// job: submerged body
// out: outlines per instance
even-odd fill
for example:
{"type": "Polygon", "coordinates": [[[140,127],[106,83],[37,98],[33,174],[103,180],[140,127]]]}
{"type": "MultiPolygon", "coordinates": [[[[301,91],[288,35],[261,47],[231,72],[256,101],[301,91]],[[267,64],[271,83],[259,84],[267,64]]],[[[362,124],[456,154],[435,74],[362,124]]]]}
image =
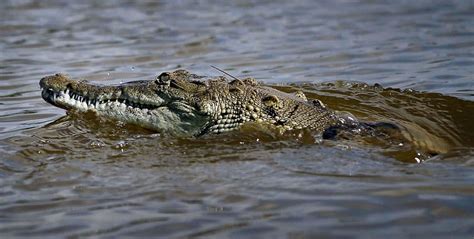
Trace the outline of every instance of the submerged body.
{"type": "Polygon", "coordinates": [[[237,129],[246,122],[252,121],[270,124],[283,130],[306,129],[319,132],[326,138],[336,137],[342,129],[356,132],[367,131],[374,128],[375,124],[360,123],[352,117],[344,117],[327,108],[320,100],[307,100],[303,93],[288,94],[269,87],[258,84],[254,79],[235,80],[229,81],[223,77],[204,80],[199,76],[190,73],[184,70],[162,73],[156,80],[130,82],[115,86],[101,86],[88,83],[84,81],[75,81],[62,74],[58,74],[41,79],[42,96],[47,102],[67,110],[92,111],[99,115],[163,132],[182,135],[201,135],[209,133],[221,133],[237,129]]]}

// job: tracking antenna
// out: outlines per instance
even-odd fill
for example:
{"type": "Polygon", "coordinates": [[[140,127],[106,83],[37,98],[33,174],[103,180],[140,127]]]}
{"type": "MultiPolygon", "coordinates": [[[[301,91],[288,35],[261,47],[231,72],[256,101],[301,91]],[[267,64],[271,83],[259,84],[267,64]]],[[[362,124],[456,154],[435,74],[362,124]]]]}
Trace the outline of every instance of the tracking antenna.
{"type": "Polygon", "coordinates": [[[215,66],[211,65],[210,65],[211,67],[227,75],[236,80],[240,80],[238,78],[228,73],[223,70],[222,70],[215,66]]]}

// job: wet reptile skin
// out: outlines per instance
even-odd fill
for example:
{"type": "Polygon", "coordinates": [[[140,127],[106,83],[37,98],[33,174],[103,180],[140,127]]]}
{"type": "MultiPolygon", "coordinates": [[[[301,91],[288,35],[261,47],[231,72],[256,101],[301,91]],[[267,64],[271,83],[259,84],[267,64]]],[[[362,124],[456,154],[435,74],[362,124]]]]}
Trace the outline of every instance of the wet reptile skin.
{"type": "Polygon", "coordinates": [[[325,138],[331,138],[338,134],[339,129],[354,131],[370,128],[360,123],[352,117],[346,117],[340,116],[328,108],[320,100],[307,100],[303,93],[288,94],[267,86],[261,85],[251,78],[229,80],[224,77],[206,79],[183,70],[179,70],[172,72],[164,72],[154,80],[130,82],[115,86],[102,86],[89,83],[85,81],[76,81],[63,74],[48,76],[41,79],[42,96],[47,102],[67,110],[86,111],[93,111],[99,115],[163,132],[185,135],[199,135],[211,133],[221,133],[237,129],[245,123],[251,121],[273,125],[283,131],[299,129],[307,129],[317,132],[321,132],[325,138]]]}

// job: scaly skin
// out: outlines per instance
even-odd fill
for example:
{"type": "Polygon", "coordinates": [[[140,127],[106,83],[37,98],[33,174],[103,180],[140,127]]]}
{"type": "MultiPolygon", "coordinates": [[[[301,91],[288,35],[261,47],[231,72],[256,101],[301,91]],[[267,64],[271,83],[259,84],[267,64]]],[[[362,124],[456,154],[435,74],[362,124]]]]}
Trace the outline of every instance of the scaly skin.
{"type": "Polygon", "coordinates": [[[156,80],[131,82],[115,86],[101,86],[88,83],[84,81],[75,81],[62,74],[51,75],[41,79],[42,96],[47,102],[67,110],[86,111],[93,111],[99,115],[163,132],[184,135],[200,135],[208,133],[221,133],[236,129],[246,122],[253,121],[271,124],[284,130],[305,129],[321,132],[336,128],[342,125],[354,125],[355,120],[345,117],[340,117],[317,100],[308,101],[303,93],[289,94],[258,84],[254,79],[234,80],[229,82],[223,77],[205,80],[184,70],[162,73],[156,80]]]}

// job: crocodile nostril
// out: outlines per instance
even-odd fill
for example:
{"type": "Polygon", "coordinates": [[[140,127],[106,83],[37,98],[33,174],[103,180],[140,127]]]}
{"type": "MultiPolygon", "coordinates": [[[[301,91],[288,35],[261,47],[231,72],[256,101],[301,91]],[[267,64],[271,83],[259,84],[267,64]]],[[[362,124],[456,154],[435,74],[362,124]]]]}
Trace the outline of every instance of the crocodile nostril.
{"type": "Polygon", "coordinates": [[[42,77],[39,83],[40,87],[45,87],[47,79],[47,77],[43,77],[43,79],[42,77]]]}

